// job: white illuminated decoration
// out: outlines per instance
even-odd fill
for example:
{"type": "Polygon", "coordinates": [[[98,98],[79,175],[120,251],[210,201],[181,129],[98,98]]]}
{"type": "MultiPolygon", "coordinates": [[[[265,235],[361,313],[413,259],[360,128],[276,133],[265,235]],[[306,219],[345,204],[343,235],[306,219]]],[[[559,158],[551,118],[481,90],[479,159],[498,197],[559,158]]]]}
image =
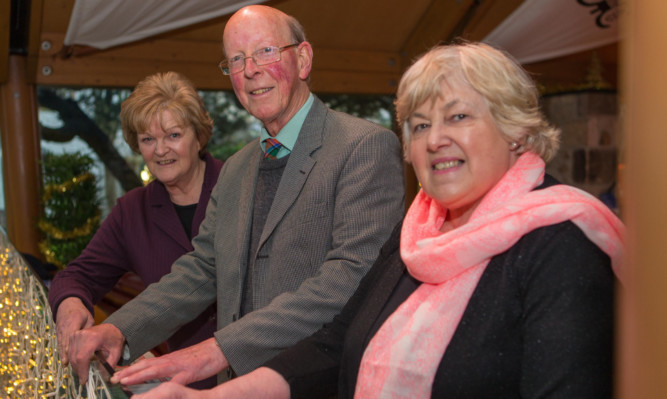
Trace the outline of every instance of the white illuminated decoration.
{"type": "Polygon", "coordinates": [[[70,399],[127,398],[122,392],[112,391],[104,382],[94,363],[91,365],[89,381],[84,388],[76,383],[70,367],[63,368],[58,354],[55,325],[47,299],[46,289],[41,281],[18,253],[0,228],[0,322],[2,330],[0,337],[0,398],[63,398],[70,399]]]}

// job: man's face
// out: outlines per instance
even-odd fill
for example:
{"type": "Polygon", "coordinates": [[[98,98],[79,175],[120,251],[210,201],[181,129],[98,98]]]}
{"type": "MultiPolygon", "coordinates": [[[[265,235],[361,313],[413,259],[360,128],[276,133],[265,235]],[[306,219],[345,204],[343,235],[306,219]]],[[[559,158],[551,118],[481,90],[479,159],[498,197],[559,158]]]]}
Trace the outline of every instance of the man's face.
{"type": "MultiPolygon", "coordinates": [[[[281,53],[281,60],[267,65],[257,66],[251,58],[245,59],[245,69],[241,72],[230,75],[231,81],[237,97],[246,110],[261,121],[270,134],[275,135],[286,124],[305,102],[308,94],[306,79],[310,69],[309,59],[306,69],[303,61],[304,46],[309,46],[306,42],[299,46],[286,49],[281,53]]],[[[256,51],[269,46],[283,47],[292,43],[290,31],[284,21],[273,13],[255,9],[247,12],[241,11],[230,18],[225,29],[223,40],[224,51],[227,58],[238,56],[248,57],[256,51]]]]}

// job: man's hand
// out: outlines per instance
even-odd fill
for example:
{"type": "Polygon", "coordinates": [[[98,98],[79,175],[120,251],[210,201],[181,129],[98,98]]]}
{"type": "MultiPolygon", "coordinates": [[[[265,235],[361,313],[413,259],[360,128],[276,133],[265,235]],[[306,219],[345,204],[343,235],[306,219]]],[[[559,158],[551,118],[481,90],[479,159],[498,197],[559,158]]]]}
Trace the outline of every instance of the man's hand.
{"type": "Polygon", "coordinates": [[[57,309],[57,316],[56,329],[58,348],[63,366],[67,366],[69,362],[68,353],[71,337],[73,333],[82,329],[90,327],[94,324],[94,318],[93,316],[78,297],[68,297],[60,303],[57,309]]]}
{"type": "Polygon", "coordinates": [[[248,374],[217,386],[211,390],[196,391],[172,382],[167,382],[143,394],[133,395],[132,399],[203,399],[214,398],[237,399],[255,398],[274,399],[288,399],[290,396],[290,388],[287,382],[280,374],[273,370],[265,367],[261,367],[248,374]]]}
{"type": "Polygon", "coordinates": [[[125,339],[120,330],[112,324],[102,324],[97,326],[74,332],[71,337],[68,357],[74,371],[78,375],[80,384],[86,383],[88,379],[88,372],[91,359],[95,351],[99,351],[105,356],[106,360],[112,367],[116,365],[121,356],[125,339]]]}
{"type": "Polygon", "coordinates": [[[212,376],[228,367],[230,365],[213,337],[200,343],[159,357],[144,359],[129,367],[115,373],[111,380],[112,383],[120,383],[124,385],[135,385],[149,380],[169,378],[173,382],[185,385],[212,376]]]}

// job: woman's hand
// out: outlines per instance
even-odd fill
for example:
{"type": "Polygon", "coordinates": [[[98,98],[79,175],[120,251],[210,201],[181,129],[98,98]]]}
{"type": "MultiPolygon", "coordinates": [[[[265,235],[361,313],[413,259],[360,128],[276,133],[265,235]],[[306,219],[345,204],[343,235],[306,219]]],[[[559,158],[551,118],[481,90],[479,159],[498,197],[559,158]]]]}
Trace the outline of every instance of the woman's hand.
{"type": "Polygon", "coordinates": [[[105,358],[106,361],[113,367],[116,365],[122,354],[125,339],[121,331],[115,326],[111,324],[105,323],[100,325],[95,326],[74,332],[70,340],[70,346],[68,352],[68,356],[72,366],[73,371],[78,375],[80,384],[86,383],[88,379],[88,373],[90,362],[94,355],[95,351],[99,351],[105,358]]]}
{"type": "Polygon", "coordinates": [[[58,349],[63,366],[67,366],[69,362],[68,352],[70,344],[71,335],[75,332],[90,327],[94,324],[94,318],[93,316],[78,297],[68,297],[62,301],[58,307],[57,312],[56,330],[58,349]]]}

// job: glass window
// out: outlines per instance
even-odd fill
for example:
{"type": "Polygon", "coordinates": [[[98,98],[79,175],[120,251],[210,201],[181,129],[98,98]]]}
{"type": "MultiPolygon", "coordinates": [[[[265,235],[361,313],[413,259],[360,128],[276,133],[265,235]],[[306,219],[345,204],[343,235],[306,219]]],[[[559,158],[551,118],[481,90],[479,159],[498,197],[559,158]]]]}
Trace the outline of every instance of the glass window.
{"type": "MultiPolygon", "coordinates": [[[[118,198],[131,188],[141,185],[145,166],[140,155],[133,153],[123,139],[119,117],[121,102],[130,95],[131,89],[107,88],[69,88],[40,86],[38,90],[39,106],[39,119],[42,134],[41,143],[42,153],[83,153],[94,159],[95,165],[93,172],[98,183],[103,217],[107,214],[118,198]],[[77,114],[78,120],[68,119],[77,114]]],[[[202,100],[214,121],[213,134],[208,146],[209,152],[218,159],[225,160],[247,143],[259,135],[261,126],[258,121],[245,111],[232,92],[218,91],[201,91],[202,100]]],[[[321,99],[332,108],[371,120],[388,128],[392,127],[393,109],[392,96],[319,95],[321,99]]]]}

